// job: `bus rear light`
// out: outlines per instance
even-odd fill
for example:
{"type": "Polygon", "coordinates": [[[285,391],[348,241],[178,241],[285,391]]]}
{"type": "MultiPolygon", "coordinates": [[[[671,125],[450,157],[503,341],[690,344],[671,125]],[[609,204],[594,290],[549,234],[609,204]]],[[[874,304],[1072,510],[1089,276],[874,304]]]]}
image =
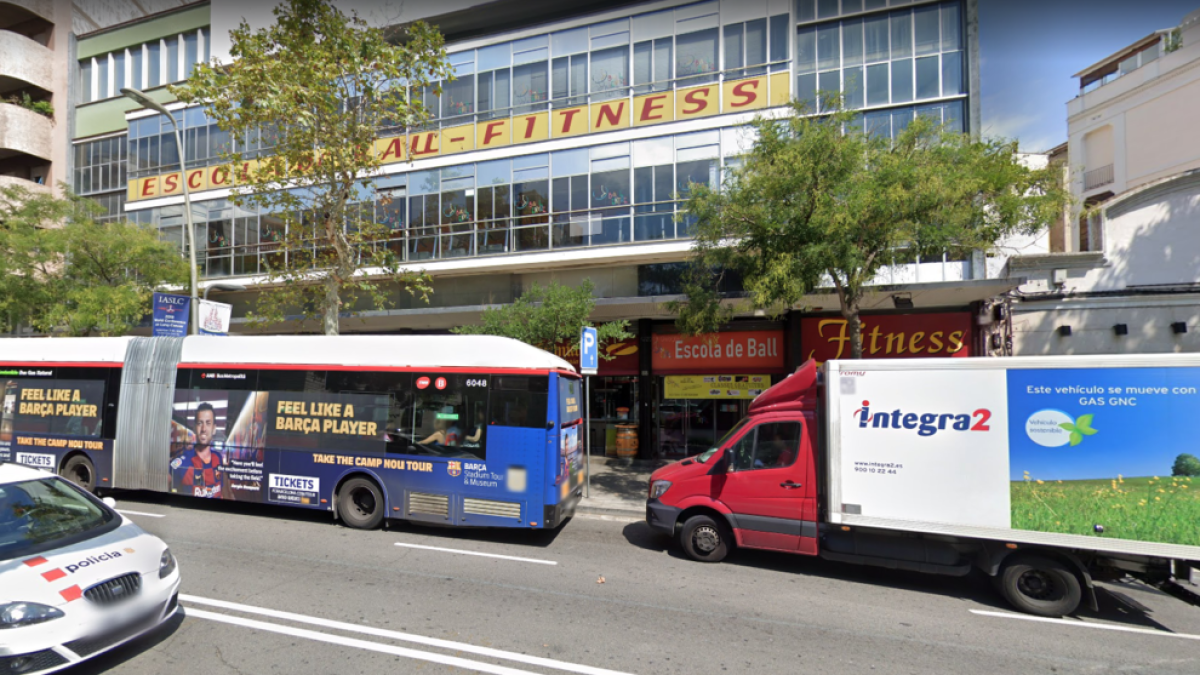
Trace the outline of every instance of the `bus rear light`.
{"type": "Polygon", "coordinates": [[[329,500],[325,499],[321,499],[320,502],[322,504],[327,504],[329,500]]]}

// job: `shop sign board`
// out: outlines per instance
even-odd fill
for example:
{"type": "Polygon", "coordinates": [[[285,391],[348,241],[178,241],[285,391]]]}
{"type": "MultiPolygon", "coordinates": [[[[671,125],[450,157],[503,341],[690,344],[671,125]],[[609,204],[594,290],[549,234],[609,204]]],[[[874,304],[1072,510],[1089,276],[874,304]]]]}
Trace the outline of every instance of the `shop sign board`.
{"type": "Polygon", "coordinates": [[[664,378],[664,399],[742,399],[751,400],[771,386],[771,377],[767,375],[669,375],[664,378]]]}
{"type": "MultiPolygon", "coordinates": [[[[972,327],[973,315],[969,312],[948,313],[862,316],[863,358],[967,357],[972,355],[972,327]]],[[[801,319],[801,349],[804,359],[814,359],[819,362],[835,359],[850,358],[852,350],[847,319],[840,317],[810,317],[801,319]]]]}
{"type": "MultiPolygon", "coordinates": [[[[614,341],[604,342],[599,345],[599,353],[609,358],[598,357],[598,371],[599,376],[638,375],[639,360],[637,339],[634,337],[624,341],[614,341]]],[[[573,366],[580,367],[580,346],[578,341],[560,342],[554,349],[554,354],[567,361],[573,366]]]]}
{"type": "Polygon", "coordinates": [[[688,336],[677,334],[655,334],[652,339],[652,368],[659,373],[698,373],[713,372],[717,373],[735,371],[764,372],[781,371],[784,367],[784,334],[782,330],[757,330],[706,334],[698,336],[688,336]]]}

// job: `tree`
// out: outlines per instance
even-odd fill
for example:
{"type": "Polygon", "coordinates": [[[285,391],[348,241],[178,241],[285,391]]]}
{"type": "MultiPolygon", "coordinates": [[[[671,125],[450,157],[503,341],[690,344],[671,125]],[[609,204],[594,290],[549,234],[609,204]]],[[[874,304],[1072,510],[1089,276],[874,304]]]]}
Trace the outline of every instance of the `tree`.
{"type": "Polygon", "coordinates": [[[94,220],[99,208],[93,201],[81,198],[60,199],[47,194],[34,194],[19,187],[0,188],[0,326],[8,332],[27,324],[42,332],[62,332],[74,336],[127,334],[148,312],[154,288],[187,284],[188,268],[175,246],[160,240],[155,230],[125,221],[99,223],[94,220]]]}
{"type": "Polygon", "coordinates": [[[189,82],[170,90],[183,102],[207,104],[210,117],[235,139],[260,138],[264,151],[254,162],[240,142],[224,154],[235,171],[233,202],[275,214],[280,221],[271,241],[262,243],[278,254],[267,257],[266,286],[249,317],[253,325],[273,324],[299,312],[305,319],[321,319],[325,334],[337,334],[343,307],[356,307],[361,300],[378,310],[393,306],[392,281],[424,299],[431,289],[427,275],[404,270],[397,253],[382,243],[391,238],[390,228],[377,222],[370,205],[375,199],[371,178],[381,164],[373,145],[380,128],[413,127],[430,118],[420,102],[421,88],[452,76],[440,33],[421,21],[410,25],[394,44],[383,31],[352,14],[346,16],[328,0],[288,0],[274,10],[276,23],[255,32],[244,22],[231,33],[231,64],[198,65],[189,82]]]}
{"type": "MultiPolygon", "coordinates": [[[[594,286],[589,279],[574,288],[553,283],[545,287],[535,284],[511,304],[484,310],[481,324],[462,326],[452,329],[453,333],[469,335],[492,335],[512,338],[551,352],[558,343],[578,341],[582,327],[594,326],[588,319],[595,307],[594,286]]],[[[600,344],[615,340],[624,340],[633,337],[628,330],[629,321],[621,320],[601,324],[597,327],[597,337],[600,344]]],[[[601,351],[601,357],[607,360],[613,358],[601,351]]]]}
{"type": "Polygon", "coordinates": [[[861,117],[843,110],[817,117],[798,101],[785,119],[759,119],[752,124],[758,140],[721,188],[692,184],[686,196],[686,218],[695,221],[693,256],[684,283],[688,301],[671,303],[681,329],[692,334],[712,331],[732,318],[738,308],[715,289],[726,269],[741,273],[751,307],[779,313],[798,304],[814,288],[833,286],[848,324],[853,358],[862,357],[860,304],[877,274],[888,266],[952,252],[989,251],[1006,235],[1039,231],[1061,214],[1068,196],[1055,169],[1034,170],[1021,163],[1015,144],[998,140],[975,140],[965,135],[948,133],[920,115],[893,139],[861,131],[861,117]]]}
{"type": "Polygon", "coordinates": [[[1172,472],[1173,476],[1200,477],[1200,460],[1190,454],[1184,453],[1177,456],[1173,465],[1172,472]]]}

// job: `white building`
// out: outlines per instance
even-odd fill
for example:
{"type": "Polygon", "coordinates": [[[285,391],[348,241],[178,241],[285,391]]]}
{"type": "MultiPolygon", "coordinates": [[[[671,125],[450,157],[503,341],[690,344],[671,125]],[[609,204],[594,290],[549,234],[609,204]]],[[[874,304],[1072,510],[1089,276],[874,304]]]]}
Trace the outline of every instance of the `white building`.
{"type": "Polygon", "coordinates": [[[1017,355],[1200,351],[1200,128],[1195,119],[1200,106],[1200,11],[1189,14],[1177,28],[1154,32],[1078,73],[1080,94],[1068,103],[1067,175],[1076,203],[1072,213],[1047,241],[1048,252],[1010,259],[1008,275],[1030,279],[1019,290],[1012,317],[1014,351],[1017,355]]]}

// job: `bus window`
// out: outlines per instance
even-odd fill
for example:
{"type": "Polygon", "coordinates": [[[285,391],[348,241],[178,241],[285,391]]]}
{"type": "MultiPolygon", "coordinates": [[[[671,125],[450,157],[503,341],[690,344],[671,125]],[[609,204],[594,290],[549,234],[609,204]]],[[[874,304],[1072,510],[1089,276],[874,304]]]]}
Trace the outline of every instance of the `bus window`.
{"type": "Polygon", "coordinates": [[[390,453],[407,453],[411,440],[411,422],[414,403],[411,373],[400,372],[328,371],[326,385],[327,391],[342,394],[374,394],[378,402],[364,418],[376,421],[386,437],[386,451],[390,453]]]}
{"type": "MultiPolygon", "coordinates": [[[[21,432],[37,434],[52,434],[98,438],[102,433],[106,379],[49,379],[18,378],[3,380],[3,422],[0,426],[8,430],[8,435],[21,432]]],[[[107,371],[86,374],[106,378],[107,371]]],[[[64,368],[59,371],[81,370],[64,368]]],[[[62,372],[67,376],[74,373],[62,372]]]]}
{"type": "Polygon", "coordinates": [[[486,460],[487,394],[491,378],[487,375],[418,375],[414,386],[415,402],[412,412],[411,442],[405,452],[414,454],[486,460]]]}
{"type": "Polygon", "coordinates": [[[582,420],[583,412],[581,393],[581,381],[578,379],[562,376],[558,377],[559,412],[560,424],[565,427],[576,423],[582,420]]]}
{"type": "Polygon", "coordinates": [[[533,428],[545,429],[548,420],[547,413],[549,390],[549,378],[545,376],[501,376],[493,378],[494,386],[490,388],[490,424],[499,426],[533,428]]]}

